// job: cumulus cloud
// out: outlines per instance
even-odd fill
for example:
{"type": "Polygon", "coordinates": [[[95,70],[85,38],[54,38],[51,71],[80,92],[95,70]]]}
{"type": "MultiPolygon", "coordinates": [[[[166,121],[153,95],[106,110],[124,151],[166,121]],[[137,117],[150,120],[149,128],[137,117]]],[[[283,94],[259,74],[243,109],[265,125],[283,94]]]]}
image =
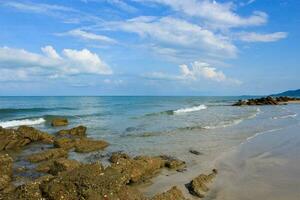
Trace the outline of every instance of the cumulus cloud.
{"type": "Polygon", "coordinates": [[[213,0],[183,0],[185,1],[179,0],[135,0],[141,2],[153,2],[161,4],[166,5],[172,8],[173,10],[181,12],[189,16],[196,17],[200,17],[206,20],[210,23],[217,27],[230,27],[251,26],[255,26],[264,24],[267,22],[268,18],[267,14],[263,12],[258,11],[254,11],[251,16],[245,17],[241,16],[236,13],[234,9],[235,7],[233,3],[219,3],[213,0]]]}
{"type": "Polygon", "coordinates": [[[286,38],[288,34],[285,32],[278,32],[267,34],[263,34],[252,32],[246,32],[244,33],[240,33],[239,35],[239,39],[246,42],[273,42],[286,38]]]}
{"type": "Polygon", "coordinates": [[[241,84],[241,81],[240,81],[236,79],[230,78],[223,73],[222,71],[218,70],[214,67],[213,67],[209,64],[208,63],[195,61],[196,62],[191,63],[190,66],[189,66],[185,64],[179,66],[180,74],[176,75],[173,75],[160,72],[155,72],[144,75],[145,78],[163,80],[184,81],[197,81],[201,79],[203,80],[207,80],[215,82],[220,82],[234,84],[241,84]]]}
{"type": "Polygon", "coordinates": [[[111,30],[120,30],[128,32],[136,33],[143,38],[148,38],[158,42],[183,48],[196,49],[200,50],[201,49],[211,53],[220,53],[227,56],[234,57],[237,52],[237,48],[224,36],[215,34],[211,31],[203,28],[196,24],[190,23],[184,20],[171,17],[164,17],[160,18],[151,16],[143,16],[135,18],[126,21],[112,22],[106,24],[105,26],[111,30]]]}
{"type": "Polygon", "coordinates": [[[71,30],[65,33],[56,34],[56,35],[63,36],[71,36],[80,38],[85,40],[89,40],[102,42],[109,43],[117,43],[117,41],[111,38],[104,35],[101,35],[92,33],[79,29],[73,29],[75,30],[71,30]]]}
{"type": "Polygon", "coordinates": [[[93,53],[86,49],[79,50],[71,49],[64,49],[60,56],[55,49],[51,46],[46,46],[41,48],[42,54],[34,53],[21,49],[17,49],[13,48],[5,47],[0,48],[0,68],[4,74],[8,79],[13,79],[5,75],[5,74],[18,72],[18,77],[23,80],[28,74],[35,75],[45,75],[49,77],[49,78],[58,77],[69,75],[84,74],[104,74],[102,75],[112,74],[112,70],[110,68],[97,54],[93,53]]]}

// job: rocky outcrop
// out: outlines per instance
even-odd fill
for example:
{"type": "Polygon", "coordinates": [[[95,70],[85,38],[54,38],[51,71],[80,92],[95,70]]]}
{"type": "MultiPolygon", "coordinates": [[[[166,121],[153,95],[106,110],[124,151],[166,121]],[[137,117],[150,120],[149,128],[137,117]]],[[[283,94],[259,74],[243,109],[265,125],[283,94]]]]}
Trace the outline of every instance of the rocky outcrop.
{"type": "Polygon", "coordinates": [[[212,173],[208,174],[209,175],[202,174],[192,180],[187,186],[191,194],[192,194],[201,198],[202,198],[206,195],[204,194],[209,191],[209,184],[211,184],[213,179],[214,179],[217,173],[217,170],[213,168],[212,173]]]}
{"type": "Polygon", "coordinates": [[[52,143],[54,137],[44,132],[42,132],[34,128],[26,126],[21,126],[17,129],[7,129],[0,127],[0,151],[7,150],[16,150],[21,148],[31,143],[31,142],[35,142],[52,143]]]}
{"type": "Polygon", "coordinates": [[[82,139],[76,140],[75,145],[75,152],[84,153],[92,152],[94,151],[103,150],[105,148],[109,145],[106,141],[100,140],[94,140],[86,138],[82,139]]]}
{"type": "Polygon", "coordinates": [[[109,159],[113,162],[111,166],[112,168],[129,177],[129,181],[132,183],[142,182],[143,181],[154,176],[158,171],[159,169],[163,168],[165,163],[163,159],[159,157],[137,156],[139,157],[131,158],[128,156],[124,156],[124,154],[120,156],[115,155],[109,159]]]}
{"type": "Polygon", "coordinates": [[[65,130],[61,130],[57,132],[57,135],[62,136],[69,136],[84,137],[86,136],[86,132],[87,128],[84,126],[77,126],[79,127],[75,127],[71,129],[65,130]]]}
{"type": "Polygon", "coordinates": [[[186,168],[186,163],[183,161],[170,156],[169,156],[164,155],[160,157],[164,160],[165,164],[165,167],[170,169],[175,170],[186,168]]]}
{"type": "Polygon", "coordinates": [[[13,170],[13,159],[7,154],[0,154],[0,191],[8,187],[10,184],[12,178],[13,170]]]}
{"type": "Polygon", "coordinates": [[[161,194],[158,194],[154,196],[154,197],[150,199],[152,200],[189,200],[185,198],[181,190],[179,189],[175,186],[173,187],[169,190],[161,194]]]}
{"type": "Polygon", "coordinates": [[[75,147],[76,141],[74,139],[66,137],[62,137],[60,138],[56,138],[54,141],[54,147],[58,148],[62,148],[68,150],[69,150],[75,147]]]}
{"type": "Polygon", "coordinates": [[[64,118],[56,118],[51,121],[51,126],[55,127],[62,126],[67,126],[68,124],[68,119],[64,118]]]}
{"type": "Polygon", "coordinates": [[[235,106],[248,106],[269,105],[277,105],[286,103],[294,101],[298,101],[300,100],[299,98],[283,97],[276,97],[267,96],[269,97],[258,98],[256,99],[240,100],[232,105],[235,106]]]}
{"type": "Polygon", "coordinates": [[[54,159],[43,162],[38,165],[37,164],[36,171],[50,174],[55,175],[59,174],[61,172],[66,171],[70,171],[76,168],[81,166],[81,163],[75,160],[72,160],[64,158],[57,158],[59,159],[54,159]]]}
{"type": "Polygon", "coordinates": [[[52,149],[46,150],[45,151],[38,153],[33,154],[27,157],[27,160],[34,163],[48,160],[53,159],[64,157],[66,158],[68,156],[68,152],[65,150],[61,148],[56,148],[52,149]]]}

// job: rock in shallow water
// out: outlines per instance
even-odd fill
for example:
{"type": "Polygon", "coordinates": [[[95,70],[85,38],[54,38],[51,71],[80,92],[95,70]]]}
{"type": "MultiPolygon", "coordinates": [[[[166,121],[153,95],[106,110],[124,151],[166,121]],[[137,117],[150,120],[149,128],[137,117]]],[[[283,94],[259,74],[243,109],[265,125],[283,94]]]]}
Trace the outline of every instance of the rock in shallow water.
{"type": "Polygon", "coordinates": [[[206,195],[204,194],[209,191],[209,184],[211,184],[213,179],[214,179],[217,173],[217,170],[213,168],[212,173],[211,173],[207,175],[203,174],[201,174],[197,177],[192,180],[187,186],[191,194],[192,194],[201,198],[202,198],[206,195]]]}
{"type": "Polygon", "coordinates": [[[63,157],[67,157],[68,156],[68,152],[61,148],[55,148],[53,149],[45,150],[45,151],[38,153],[33,154],[27,157],[28,161],[35,163],[38,162],[45,161],[50,159],[54,159],[63,157]]]}
{"type": "Polygon", "coordinates": [[[64,118],[56,118],[51,121],[51,126],[55,127],[60,126],[64,126],[68,125],[68,119],[64,118]]]}
{"type": "Polygon", "coordinates": [[[13,159],[7,154],[0,154],[0,191],[4,189],[10,185],[10,182],[12,178],[13,170],[13,159]]]}
{"type": "Polygon", "coordinates": [[[57,135],[62,136],[70,136],[85,137],[86,135],[87,128],[84,126],[77,126],[79,127],[75,127],[71,129],[65,130],[61,130],[57,132],[57,135]]]}
{"type": "Polygon", "coordinates": [[[150,199],[152,200],[189,200],[187,199],[186,199],[180,189],[179,189],[175,186],[173,187],[169,190],[161,194],[158,194],[154,196],[154,197],[150,199]]]}

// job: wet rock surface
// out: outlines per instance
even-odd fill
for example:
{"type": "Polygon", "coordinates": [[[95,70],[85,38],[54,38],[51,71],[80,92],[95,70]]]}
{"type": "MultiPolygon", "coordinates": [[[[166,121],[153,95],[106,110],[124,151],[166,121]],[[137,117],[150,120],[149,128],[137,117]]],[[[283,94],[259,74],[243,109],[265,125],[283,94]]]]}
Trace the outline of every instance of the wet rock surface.
{"type": "Polygon", "coordinates": [[[160,157],[164,160],[165,165],[164,163],[165,167],[166,167],[173,170],[181,170],[185,168],[186,168],[186,163],[183,161],[170,156],[169,156],[164,155],[160,157]]]}
{"type": "Polygon", "coordinates": [[[65,130],[61,130],[57,132],[57,135],[62,136],[70,136],[85,137],[86,135],[87,128],[84,126],[77,126],[79,127],[75,127],[71,129],[65,130]]]}
{"type": "Polygon", "coordinates": [[[77,139],[75,142],[75,152],[83,153],[94,152],[92,151],[102,150],[106,148],[109,144],[105,141],[101,140],[94,140],[86,138],[82,139],[77,139]]]}
{"type": "Polygon", "coordinates": [[[10,182],[12,178],[13,172],[13,159],[7,154],[0,154],[0,191],[5,189],[6,188],[10,185],[10,182]]]}
{"type": "Polygon", "coordinates": [[[68,124],[68,119],[64,118],[56,118],[51,121],[51,126],[55,127],[62,126],[67,126],[68,124]]]}
{"type": "Polygon", "coordinates": [[[277,105],[286,103],[294,101],[299,101],[300,99],[300,98],[286,97],[275,97],[267,96],[269,97],[264,97],[255,99],[241,100],[240,100],[232,105],[235,106],[249,106],[266,105],[277,105]]]}
{"type": "Polygon", "coordinates": [[[152,198],[150,199],[153,200],[189,200],[185,198],[181,190],[179,189],[175,186],[173,187],[169,190],[161,194],[156,195],[152,198]]]}
{"type": "Polygon", "coordinates": [[[187,183],[187,187],[192,195],[199,196],[197,197],[203,198],[205,195],[209,190],[209,186],[212,182],[212,181],[215,177],[217,174],[217,170],[213,168],[212,173],[211,173],[207,175],[203,174],[201,174],[197,177],[192,180],[188,185],[187,183]]]}
{"type": "Polygon", "coordinates": [[[68,152],[65,150],[61,148],[56,148],[52,149],[46,150],[45,151],[38,153],[33,154],[27,157],[28,161],[35,163],[38,162],[45,161],[51,159],[59,158],[63,157],[67,157],[68,156],[68,152]]]}

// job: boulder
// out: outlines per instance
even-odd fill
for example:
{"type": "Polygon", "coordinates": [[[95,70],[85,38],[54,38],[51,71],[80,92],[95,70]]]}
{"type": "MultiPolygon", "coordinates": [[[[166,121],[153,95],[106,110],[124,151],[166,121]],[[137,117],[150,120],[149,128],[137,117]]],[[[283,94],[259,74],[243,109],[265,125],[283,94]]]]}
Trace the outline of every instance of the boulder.
{"type": "Polygon", "coordinates": [[[197,155],[202,155],[202,153],[196,150],[195,150],[192,149],[188,151],[191,153],[197,155]]]}
{"type": "Polygon", "coordinates": [[[184,196],[181,190],[179,189],[175,186],[173,187],[169,190],[161,194],[158,194],[154,196],[154,197],[150,199],[153,200],[187,200],[184,196]]]}
{"type": "Polygon", "coordinates": [[[126,175],[120,173],[116,170],[109,167],[105,169],[99,164],[95,163],[96,164],[87,164],[73,170],[61,173],[49,182],[41,185],[41,189],[43,194],[48,198],[57,200],[68,199],[79,199],[102,200],[108,199],[131,200],[139,200],[144,198],[138,191],[134,190],[125,184],[129,181],[126,175]]]}
{"type": "Polygon", "coordinates": [[[119,172],[128,176],[131,183],[135,183],[144,181],[154,176],[164,165],[165,164],[163,160],[159,157],[138,156],[132,159],[126,156],[122,156],[117,159],[109,159],[114,162],[112,163],[111,167],[119,172]]]}
{"type": "Polygon", "coordinates": [[[130,159],[129,155],[125,154],[127,153],[117,152],[113,152],[110,158],[109,159],[110,162],[112,163],[116,163],[119,159],[123,158],[124,159],[130,159]]]}
{"type": "Polygon", "coordinates": [[[4,189],[9,186],[12,178],[13,168],[13,159],[7,154],[0,154],[0,191],[4,189]]]}
{"type": "Polygon", "coordinates": [[[63,136],[69,136],[84,137],[86,136],[86,132],[87,128],[84,126],[77,126],[79,127],[75,127],[71,129],[65,130],[61,130],[57,132],[58,135],[63,136]]]}
{"type": "Polygon", "coordinates": [[[32,162],[34,163],[48,160],[53,159],[64,157],[66,157],[68,156],[68,152],[61,148],[56,148],[52,149],[46,150],[45,151],[38,153],[33,154],[27,157],[28,161],[32,162]]]}
{"type": "Polygon", "coordinates": [[[51,126],[56,127],[60,126],[64,126],[68,125],[68,119],[64,118],[56,118],[51,121],[51,126]]]}
{"type": "Polygon", "coordinates": [[[24,138],[28,138],[29,139],[33,142],[38,141],[51,144],[54,140],[54,136],[53,136],[49,134],[38,130],[32,127],[26,126],[20,126],[17,130],[24,138]]]}
{"type": "Polygon", "coordinates": [[[56,138],[54,141],[54,147],[58,148],[62,148],[68,150],[74,148],[76,143],[74,139],[66,137],[62,137],[60,138],[56,138]]]}
{"type": "Polygon", "coordinates": [[[86,138],[82,139],[80,139],[76,140],[75,147],[75,152],[84,153],[92,152],[95,151],[102,150],[108,146],[109,145],[106,141],[100,140],[94,140],[86,138]]]}
{"type": "Polygon", "coordinates": [[[186,163],[184,161],[177,159],[173,157],[163,155],[163,156],[160,157],[165,161],[165,167],[173,170],[177,170],[181,169],[186,168],[186,163]]]}
{"type": "Polygon", "coordinates": [[[188,186],[188,190],[189,188],[190,193],[201,198],[202,198],[206,195],[204,194],[209,191],[209,184],[211,184],[213,179],[214,179],[217,173],[217,170],[213,168],[212,173],[211,173],[207,175],[203,174],[201,174],[197,177],[192,180],[188,186]]]}
{"type": "Polygon", "coordinates": [[[54,159],[46,161],[43,162],[38,164],[36,168],[36,171],[44,173],[48,173],[54,175],[56,175],[64,171],[70,171],[80,166],[81,164],[81,163],[75,160],[72,160],[64,158],[57,158],[59,159],[54,159]]]}

